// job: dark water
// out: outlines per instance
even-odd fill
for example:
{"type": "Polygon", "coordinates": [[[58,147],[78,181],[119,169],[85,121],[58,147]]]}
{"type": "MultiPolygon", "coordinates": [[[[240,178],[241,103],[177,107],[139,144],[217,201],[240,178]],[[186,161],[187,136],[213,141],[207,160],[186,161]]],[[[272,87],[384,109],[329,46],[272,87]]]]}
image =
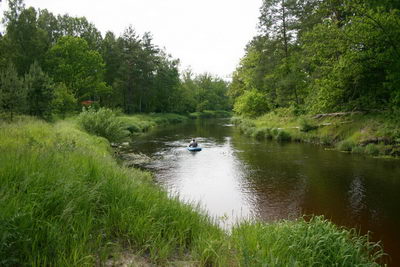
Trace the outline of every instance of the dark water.
{"type": "Polygon", "coordinates": [[[135,151],[147,154],[157,160],[144,167],[154,170],[157,182],[173,194],[177,193],[185,200],[200,203],[210,214],[219,218],[221,225],[228,227],[236,220],[252,217],[268,221],[295,218],[304,214],[322,215],[340,225],[355,227],[363,233],[371,231],[373,240],[382,240],[385,250],[390,256],[391,266],[400,265],[400,160],[379,159],[330,151],[314,145],[291,143],[280,144],[273,141],[258,141],[241,135],[227,120],[198,120],[187,123],[153,131],[147,135],[136,139],[133,144],[135,151]],[[203,148],[202,152],[188,152],[185,147],[194,136],[203,148]]]}

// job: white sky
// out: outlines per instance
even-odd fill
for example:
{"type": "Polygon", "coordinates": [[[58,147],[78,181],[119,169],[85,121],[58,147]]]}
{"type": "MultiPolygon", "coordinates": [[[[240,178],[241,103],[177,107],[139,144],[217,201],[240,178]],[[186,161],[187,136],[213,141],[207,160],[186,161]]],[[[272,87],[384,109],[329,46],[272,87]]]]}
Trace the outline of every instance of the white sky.
{"type": "MultiPolygon", "coordinates": [[[[108,30],[113,31],[118,37],[128,25],[132,25],[140,35],[149,30],[153,35],[155,44],[166,49],[173,57],[181,59],[181,70],[190,67],[196,73],[208,72],[225,78],[233,72],[244,53],[245,46],[256,33],[256,27],[262,0],[131,0],[116,0],[112,1],[100,0],[25,0],[26,7],[31,6],[42,9],[46,8],[55,14],[63,14],[67,13],[72,16],[84,16],[98,28],[104,34],[108,30]]],[[[2,9],[6,6],[7,1],[1,3],[2,9]]]]}

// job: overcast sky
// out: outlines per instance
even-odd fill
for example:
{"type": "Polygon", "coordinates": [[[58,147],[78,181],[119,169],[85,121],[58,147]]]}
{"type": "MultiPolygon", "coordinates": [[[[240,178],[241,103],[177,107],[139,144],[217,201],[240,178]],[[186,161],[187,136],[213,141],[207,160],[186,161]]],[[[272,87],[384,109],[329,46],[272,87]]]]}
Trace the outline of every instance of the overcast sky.
{"type": "MultiPolygon", "coordinates": [[[[84,16],[98,28],[104,34],[109,29],[119,36],[128,25],[132,25],[140,35],[149,30],[153,35],[155,44],[166,49],[172,56],[181,60],[181,69],[190,66],[195,73],[209,72],[224,78],[232,73],[243,55],[245,46],[256,33],[256,27],[262,0],[119,0],[25,0],[26,6],[32,6],[36,8],[46,8],[55,14],[63,14],[67,13],[72,16],[84,16]]],[[[3,8],[7,2],[3,0],[1,4],[3,8]]]]}

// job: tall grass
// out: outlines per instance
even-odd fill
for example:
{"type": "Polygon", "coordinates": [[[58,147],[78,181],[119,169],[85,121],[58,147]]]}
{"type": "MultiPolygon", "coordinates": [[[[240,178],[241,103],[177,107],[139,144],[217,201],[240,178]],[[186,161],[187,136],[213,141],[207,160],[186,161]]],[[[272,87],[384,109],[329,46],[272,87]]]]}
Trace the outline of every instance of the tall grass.
{"type": "Polygon", "coordinates": [[[112,110],[105,108],[100,108],[98,111],[93,108],[89,108],[82,111],[78,117],[78,123],[89,133],[106,138],[108,140],[111,142],[117,142],[123,140],[129,134],[123,121],[116,116],[112,110]]]}
{"type": "Polygon", "coordinates": [[[124,123],[126,125],[126,129],[132,134],[146,132],[153,127],[157,127],[165,125],[172,124],[180,123],[188,119],[186,117],[181,115],[169,113],[164,113],[160,114],[153,113],[155,114],[139,114],[119,116],[119,117],[124,123]]]}
{"type": "Polygon", "coordinates": [[[52,125],[36,120],[23,120],[13,124],[0,123],[0,266],[85,266],[102,265],[113,255],[125,252],[143,256],[157,265],[168,265],[170,261],[183,260],[198,266],[258,266],[262,265],[283,266],[296,264],[301,266],[320,265],[330,265],[351,266],[355,265],[374,266],[374,260],[379,257],[381,250],[371,255],[375,248],[365,237],[359,237],[352,232],[339,228],[318,217],[309,222],[301,221],[269,224],[257,223],[246,223],[236,226],[230,235],[217,227],[215,221],[195,207],[181,202],[178,198],[169,198],[167,193],[154,185],[150,173],[137,170],[120,167],[111,156],[109,143],[105,138],[93,136],[79,130],[74,124],[63,121],[52,125]]]}
{"type": "Polygon", "coordinates": [[[360,236],[353,230],[350,231],[336,226],[322,217],[314,217],[308,222],[302,218],[295,221],[284,221],[277,223],[268,224],[262,223],[244,223],[235,227],[232,234],[233,246],[238,253],[236,255],[238,263],[243,266],[379,266],[375,261],[381,258],[383,254],[379,244],[369,242],[368,236],[360,236]]]}
{"type": "Polygon", "coordinates": [[[0,265],[32,265],[37,266],[52,265],[59,266],[72,265],[77,266],[92,265],[98,261],[105,261],[115,247],[136,251],[136,253],[146,255],[154,262],[163,263],[169,258],[191,255],[201,264],[221,261],[212,251],[222,255],[224,237],[223,233],[208,216],[202,215],[193,207],[183,204],[177,199],[169,199],[166,193],[150,184],[151,174],[133,169],[128,170],[119,167],[109,155],[107,142],[103,139],[90,136],[75,129],[71,135],[72,126],[64,123],[53,126],[37,121],[2,126],[0,133],[0,182],[1,186],[0,193],[1,202],[0,209],[0,235],[2,239],[0,246],[0,265]]]}
{"type": "Polygon", "coordinates": [[[193,119],[204,118],[228,118],[232,116],[232,112],[227,111],[223,110],[205,110],[201,112],[194,112],[189,114],[189,118],[193,119]]]}

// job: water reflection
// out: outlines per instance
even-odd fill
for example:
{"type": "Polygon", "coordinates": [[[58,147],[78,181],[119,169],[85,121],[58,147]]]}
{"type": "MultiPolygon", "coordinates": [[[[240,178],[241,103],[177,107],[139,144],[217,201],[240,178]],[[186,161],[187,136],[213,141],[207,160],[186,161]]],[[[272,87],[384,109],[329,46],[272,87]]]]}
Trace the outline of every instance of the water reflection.
{"type": "Polygon", "coordinates": [[[365,202],[365,189],[364,185],[360,176],[356,176],[351,183],[349,193],[349,199],[350,211],[352,215],[353,219],[355,219],[361,215],[363,210],[365,210],[366,207],[365,202]]]}
{"type": "Polygon", "coordinates": [[[400,263],[400,259],[396,252],[400,250],[400,207],[400,166],[399,161],[367,158],[330,151],[311,145],[290,143],[282,144],[274,142],[260,142],[239,134],[235,128],[223,121],[199,120],[189,123],[158,130],[136,140],[133,145],[135,150],[153,157],[155,161],[145,167],[154,170],[156,174],[156,181],[172,194],[178,194],[187,201],[199,203],[212,215],[221,218],[221,225],[228,227],[238,219],[255,218],[270,221],[281,219],[291,219],[306,214],[324,215],[338,224],[358,228],[364,233],[372,231],[376,240],[382,239],[387,252],[391,254],[394,263],[400,263]],[[192,138],[196,138],[204,150],[197,153],[188,152],[185,147],[192,138]]]}

